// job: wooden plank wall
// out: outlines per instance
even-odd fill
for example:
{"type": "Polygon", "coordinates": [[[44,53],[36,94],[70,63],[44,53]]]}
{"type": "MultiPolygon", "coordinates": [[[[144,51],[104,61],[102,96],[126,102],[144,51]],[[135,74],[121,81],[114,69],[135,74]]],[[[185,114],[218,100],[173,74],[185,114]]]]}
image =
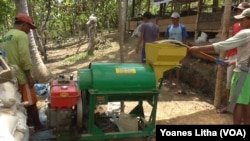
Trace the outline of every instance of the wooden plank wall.
{"type": "MultiPolygon", "coordinates": [[[[190,16],[188,17],[183,17],[180,19],[180,23],[184,23],[182,24],[186,25],[188,31],[190,32],[194,31],[195,27],[195,22],[196,16],[190,16]]],[[[171,24],[172,22],[172,20],[170,19],[154,19],[157,24],[159,25],[160,31],[161,32],[165,32],[167,25],[171,24]]],[[[129,21],[127,24],[127,29],[130,31],[132,31],[136,29],[136,27],[141,23],[138,21],[129,21]]]]}
{"type": "MultiPolygon", "coordinates": [[[[195,30],[195,24],[196,16],[194,15],[192,16],[183,17],[180,19],[180,23],[184,24],[187,28],[187,31],[190,32],[194,32],[195,30]]],[[[170,19],[154,19],[157,24],[159,25],[160,31],[161,32],[165,32],[168,25],[172,23],[172,20],[170,19]]],[[[130,31],[131,31],[135,30],[137,26],[138,26],[140,22],[138,21],[129,21],[127,25],[127,29],[130,31]]]]}
{"type": "Polygon", "coordinates": [[[221,29],[222,16],[222,12],[217,12],[213,13],[201,13],[200,19],[198,27],[199,30],[205,32],[216,32],[221,29]]]}
{"type": "MultiPolygon", "coordinates": [[[[221,30],[222,16],[223,13],[220,10],[219,12],[213,13],[202,13],[200,19],[199,23],[198,28],[200,32],[217,32],[217,33],[221,30]]],[[[180,23],[185,25],[187,27],[187,31],[190,32],[195,32],[195,27],[196,15],[192,15],[190,16],[181,17],[180,19],[180,23]]],[[[171,24],[172,22],[173,21],[169,18],[158,18],[153,20],[159,25],[160,31],[161,32],[165,32],[167,25],[171,24]]],[[[128,30],[133,31],[139,25],[139,21],[130,21],[130,25],[128,24],[129,27],[126,29],[130,29],[128,30]]],[[[235,20],[232,15],[231,22],[231,27],[235,21],[235,20]]]]}
{"type": "Polygon", "coordinates": [[[135,30],[138,25],[139,25],[139,21],[129,21],[127,24],[127,28],[130,32],[131,31],[135,30]]]}
{"type": "MultiPolygon", "coordinates": [[[[190,32],[194,32],[195,28],[195,23],[196,17],[194,14],[193,16],[189,16],[183,17],[180,18],[180,23],[185,25],[187,27],[187,31],[190,32]]],[[[168,25],[171,24],[172,24],[172,20],[170,19],[158,19],[157,22],[158,26],[159,24],[160,32],[165,32],[168,25]]]]}

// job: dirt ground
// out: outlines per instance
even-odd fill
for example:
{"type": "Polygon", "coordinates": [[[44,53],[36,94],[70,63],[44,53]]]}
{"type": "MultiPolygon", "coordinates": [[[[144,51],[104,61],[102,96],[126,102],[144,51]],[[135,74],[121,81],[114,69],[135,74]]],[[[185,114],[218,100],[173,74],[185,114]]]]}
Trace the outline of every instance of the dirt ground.
{"type": "MultiPolygon", "coordinates": [[[[202,94],[189,86],[183,82],[182,83],[181,87],[177,85],[173,86],[169,84],[164,84],[162,88],[159,97],[157,112],[157,124],[173,124],[177,125],[184,124],[184,125],[191,124],[232,124],[232,115],[228,114],[218,114],[215,109],[213,105],[213,99],[206,97],[202,94]],[[186,93],[185,95],[181,94],[178,94],[178,89],[185,88],[186,93]]],[[[80,46],[80,49],[76,44],[69,47],[65,47],[59,48],[51,47],[47,49],[48,57],[48,61],[46,65],[51,72],[56,76],[60,74],[68,75],[73,74],[76,79],[77,74],[77,70],[88,67],[90,62],[120,62],[119,44],[118,43],[119,39],[119,35],[112,33],[106,36],[102,35],[100,36],[102,41],[97,44],[97,48],[95,51],[95,56],[82,59],[75,62],[69,62],[65,61],[66,58],[71,56],[75,54],[79,48],[79,54],[85,51],[88,45],[87,43],[80,46]]],[[[134,53],[134,48],[137,42],[137,38],[133,38],[128,36],[125,41],[124,52],[125,63],[133,62],[138,63],[140,62],[140,56],[134,53]]],[[[132,102],[125,102],[125,110],[129,108],[135,104],[132,102]]],[[[145,109],[146,113],[147,115],[147,109],[145,109]]]]}

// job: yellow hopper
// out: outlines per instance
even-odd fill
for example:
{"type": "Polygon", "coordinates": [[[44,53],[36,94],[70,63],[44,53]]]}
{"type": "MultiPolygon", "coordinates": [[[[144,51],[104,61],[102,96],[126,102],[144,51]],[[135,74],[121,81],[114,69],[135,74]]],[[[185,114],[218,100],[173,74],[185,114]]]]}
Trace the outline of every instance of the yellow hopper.
{"type": "Polygon", "coordinates": [[[156,81],[158,82],[162,77],[164,72],[176,66],[178,66],[180,61],[186,56],[187,52],[187,48],[184,46],[183,46],[177,42],[176,43],[172,40],[162,40],[151,43],[146,43],[145,49],[146,51],[146,63],[151,64],[154,69],[154,70],[156,77],[156,81]]]}

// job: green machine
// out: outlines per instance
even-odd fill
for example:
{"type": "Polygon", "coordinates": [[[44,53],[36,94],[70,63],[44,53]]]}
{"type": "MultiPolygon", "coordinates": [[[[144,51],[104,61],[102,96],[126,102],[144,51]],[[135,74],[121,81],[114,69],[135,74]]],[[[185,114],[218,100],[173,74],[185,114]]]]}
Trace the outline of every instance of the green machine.
{"type": "Polygon", "coordinates": [[[78,88],[81,94],[76,107],[76,120],[77,132],[72,134],[72,133],[57,130],[57,134],[61,135],[57,137],[59,141],[67,140],[83,141],[92,140],[102,140],[137,137],[153,137],[155,134],[155,129],[157,109],[158,98],[161,86],[161,80],[164,72],[169,71],[178,66],[180,60],[186,56],[187,48],[177,45],[164,40],[146,45],[147,64],[125,63],[102,63],[94,62],[90,63],[88,68],[78,70],[77,82],[78,88]],[[134,102],[136,103],[130,111],[126,113],[124,112],[108,113],[100,117],[109,121],[117,130],[113,131],[107,131],[98,125],[96,121],[95,110],[98,105],[106,105],[110,102],[134,102]],[[144,102],[151,106],[149,115],[145,116],[144,105],[144,102]],[[130,125],[134,125],[128,130],[125,125],[130,125]]]}
{"type": "MultiPolygon", "coordinates": [[[[81,90],[88,91],[88,110],[89,108],[87,123],[87,129],[90,134],[82,135],[82,138],[87,140],[98,139],[107,139],[122,138],[131,137],[146,136],[150,136],[155,135],[153,131],[155,126],[156,111],[159,91],[156,87],[156,79],[153,68],[149,65],[135,64],[109,63],[91,63],[90,68],[86,69],[79,70],[79,87],[81,90]],[[140,130],[136,131],[126,132],[127,131],[113,133],[105,133],[96,126],[94,120],[94,112],[96,105],[101,104],[108,104],[108,102],[116,102],[119,101],[138,101],[138,104],[128,114],[138,118],[138,125],[140,130]],[[152,107],[152,111],[150,117],[148,121],[146,121],[143,109],[143,101],[148,101],[152,107]]],[[[114,114],[110,116],[117,125],[120,130],[122,130],[117,121],[119,120],[119,115],[114,114]]],[[[131,122],[126,124],[132,124],[131,122]]]]}

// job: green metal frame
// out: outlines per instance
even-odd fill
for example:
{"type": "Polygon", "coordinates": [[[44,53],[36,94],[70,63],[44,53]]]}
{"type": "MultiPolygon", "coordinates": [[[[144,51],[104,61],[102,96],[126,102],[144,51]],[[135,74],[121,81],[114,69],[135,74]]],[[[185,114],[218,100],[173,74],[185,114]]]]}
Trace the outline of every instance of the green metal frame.
{"type": "MultiPolygon", "coordinates": [[[[58,134],[57,139],[59,141],[70,141],[68,140],[81,141],[101,140],[110,139],[128,138],[137,137],[150,137],[155,136],[155,130],[156,116],[157,106],[159,91],[158,89],[154,89],[156,90],[141,92],[123,92],[105,93],[101,92],[101,93],[95,90],[89,90],[89,110],[87,124],[88,124],[87,129],[87,133],[76,134],[72,132],[73,133],[67,132],[62,132],[56,134],[58,134]],[[136,115],[140,120],[140,125],[141,125],[138,131],[131,131],[113,132],[104,133],[99,127],[95,125],[94,120],[94,112],[96,105],[101,104],[107,104],[107,102],[114,102],[114,101],[118,102],[119,101],[137,101],[138,103],[129,113],[129,114],[136,115]],[[146,121],[143,108],[143,102],[148,102],[152,107],[150,117],[146,121]],[[104,101],[100,101],[100,96],[102,100],[104,101]]],[[[116,121],[115,116],[111,116],[115,119],[116,121]]]]}
{"type": "MultiPolygon", "coordinates": [[[[155,129],[157,109],[159,93],[163,82],[163,78],[167,78],[168,74],[173,71],[180,68],[180,66],[175,66],[170,69],[164,72],[158,88],[156,88],[151,91],[137,91],[131,92],[125,91],[117,92],[109,92],[111,91],[106,92],[104,91],[100,92],[95,89],[91,89],[87,92],[89,92],[89,99],[87,99],[88,103],[89,103],[88,107],[89,107],[88,119],[86,122],[88,125],[87,133],[82,133],[78,134],[73,130],[62,132],[57,132],[56,139],[59,141],[89,141],[96,140],[117,139],[121,138],[144,137],[151,137],[155,136],[155,129]],[[130,131],[114,132],[104,133],[100,128],[95,125],[94,120],[94,112],[96,105],[102,104],[106,104],[109,102],[114,102],[125,101],[123,102],[129,101],[136,101],[139,103],[128,113],[140,117],[141,127],[138,131],[130,131]],[[152,107],[150,116],[146,121],[143,108],[143,102],[146,102],[152,107]]],[[[114,120],[117,118],[113,115],[114,120]]]]}

